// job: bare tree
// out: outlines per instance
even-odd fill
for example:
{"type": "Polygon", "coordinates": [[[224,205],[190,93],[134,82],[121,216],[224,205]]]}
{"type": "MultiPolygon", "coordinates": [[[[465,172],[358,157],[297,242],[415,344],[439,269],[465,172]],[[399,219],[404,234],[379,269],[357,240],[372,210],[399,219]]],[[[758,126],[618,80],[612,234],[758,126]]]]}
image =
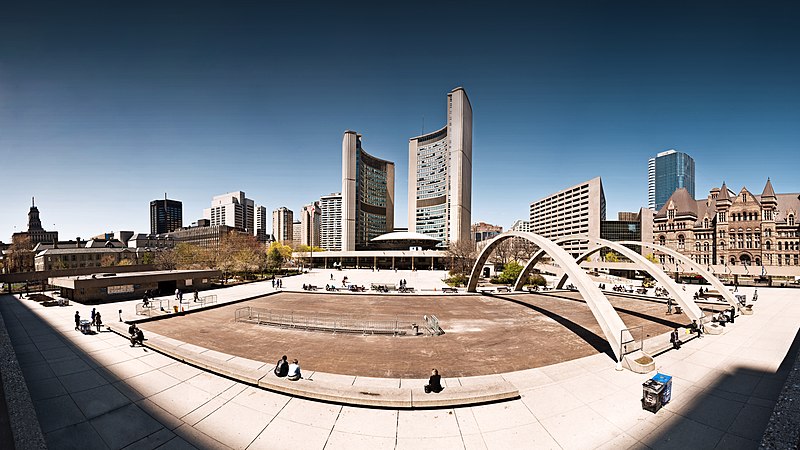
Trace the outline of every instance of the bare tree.
{"type": "Polygon", "coordinates": [[[447,257],[450,261],[450,274],[468,276],[471,272],[477,258],[477,253],[475,241],[471,240],[461,240],[450,244],[446,252],[447,257]]]}

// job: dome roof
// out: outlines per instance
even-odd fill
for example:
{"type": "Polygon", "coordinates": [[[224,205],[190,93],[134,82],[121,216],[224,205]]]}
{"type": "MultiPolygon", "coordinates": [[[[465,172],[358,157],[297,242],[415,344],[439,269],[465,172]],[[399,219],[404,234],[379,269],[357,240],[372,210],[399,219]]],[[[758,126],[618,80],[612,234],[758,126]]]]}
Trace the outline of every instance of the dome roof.
{"type": "Polygon", "coordinates": [[[434,241],[438,242],[442,240],[440,239],[419,233],[405,231],[407,232],[393,232],[387,233],[372,239],[371,242],[391,241],[400,240],[418,241],[421,240],[434,241]]]}

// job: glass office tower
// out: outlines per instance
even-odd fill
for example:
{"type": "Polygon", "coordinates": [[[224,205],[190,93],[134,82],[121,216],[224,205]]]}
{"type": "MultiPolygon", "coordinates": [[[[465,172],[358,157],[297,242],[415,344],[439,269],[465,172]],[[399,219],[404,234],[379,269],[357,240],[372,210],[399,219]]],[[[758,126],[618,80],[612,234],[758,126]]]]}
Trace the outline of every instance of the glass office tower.
{"type": "Polygon", "coordinates": [[[649,160],[648,167],[648,207],[656,211],[660,210],[675,190],[682,187],[686,189],[693,198],[695,194],[695,164],[693,158],[687,154],[673,150],[658,153],[656,157],[649,160]]]}

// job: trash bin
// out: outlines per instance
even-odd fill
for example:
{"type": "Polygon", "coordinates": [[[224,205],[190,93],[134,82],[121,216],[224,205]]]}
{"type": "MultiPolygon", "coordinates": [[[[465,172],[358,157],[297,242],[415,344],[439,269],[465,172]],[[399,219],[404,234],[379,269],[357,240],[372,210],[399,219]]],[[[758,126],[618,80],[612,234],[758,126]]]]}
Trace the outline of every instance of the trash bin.
{"type": "Polygon", "coordinates": [[[643,383],[643,395],[641,400],[643,409],[650,411],[654,413],[671,400],[672,382],[672,377],[658,372],[655,376],[643,383]]]}
{"type": "Polygon", "coordinates": [[[657,373],[652,379],[664,385],[664,387],[661,393],[661,404],[664,405],[670,402],[671,398],[672,384],[672,376],[667,375],[665,374],[657,373]]]}
{"type": "Polygon", "coordinates": [[[411,327],[412,331],[412,335],[417,336],[419,333],[419,327],[416,323],[412,323],[411,327]]]}
{"type": "Polygon", "coordinates": [[[641,401],[643,409],[655,413],[663,406],[661,402],[662,398],[662,395],[665,385],[653,379],[650,379],[643,383],[643,393],[641,401]]]}

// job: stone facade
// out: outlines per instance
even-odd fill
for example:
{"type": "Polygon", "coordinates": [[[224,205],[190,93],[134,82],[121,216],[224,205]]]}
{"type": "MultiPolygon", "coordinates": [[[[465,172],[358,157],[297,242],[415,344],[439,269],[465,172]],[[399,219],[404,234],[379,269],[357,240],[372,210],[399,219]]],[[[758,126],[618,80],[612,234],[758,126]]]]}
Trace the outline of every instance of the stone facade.
{"type": "MultiPolygon", "coordinates": [[[[798,211],[800,207],[800,196],[796,193],[776,194],[769,178],[761,195],[754,195],[745,186],[737,193],[731,192],[723,182],[722,188],[713,188],[706,199],[694,200],[685,189],[677,189],[653,219],[653,242],[675,249],[701,264],[772,266],[800,266],[800,228],[798,224],[798,211]]],[[[665,255],[658,255],[663,263],[665,255]]]]}

